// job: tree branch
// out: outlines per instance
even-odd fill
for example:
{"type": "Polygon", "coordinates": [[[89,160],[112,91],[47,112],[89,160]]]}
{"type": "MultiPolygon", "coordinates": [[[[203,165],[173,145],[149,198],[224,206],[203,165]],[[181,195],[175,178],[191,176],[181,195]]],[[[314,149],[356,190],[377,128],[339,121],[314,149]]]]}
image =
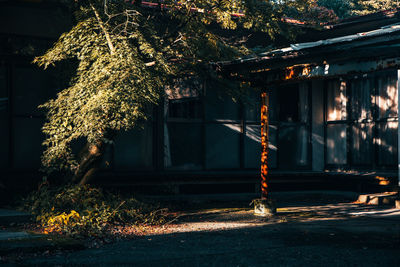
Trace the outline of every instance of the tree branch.
{"type": "Polygon", "coordinates": [[[113,54],[115,53],[115,48],[112,43],[111,38],[109,33],[105,27],[105,26],[98,12],[94,6],[92,5],[94,4],[90,4],[91,8],[93,11],[95,15],[100,27],[103,31],[105,35],[107,42],[108,45],[110,50],[110,53],[113,54]]]}

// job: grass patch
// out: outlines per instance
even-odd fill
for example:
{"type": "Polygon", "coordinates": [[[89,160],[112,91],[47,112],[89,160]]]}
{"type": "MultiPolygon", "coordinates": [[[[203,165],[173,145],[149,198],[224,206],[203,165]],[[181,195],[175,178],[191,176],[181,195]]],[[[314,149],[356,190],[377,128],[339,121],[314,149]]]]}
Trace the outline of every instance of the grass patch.
{"type": "Polygon", "coordinates": [[[68,185],[63,187],[52,189],[44,187],[39,190],[32,193],[23,199],[21,207],[24,210],[30,212],[36,216],[36,223],[43,233],[57,233],[77,237],[99,237],[107,235],[111,233],[114,227],[122,225],[126,226],[153,225],[161,224],[165,222],[165,210],[156,205],[142,202],[135,199],[104,191],[101,189],[85,185],[85,186],[68,185]]]}

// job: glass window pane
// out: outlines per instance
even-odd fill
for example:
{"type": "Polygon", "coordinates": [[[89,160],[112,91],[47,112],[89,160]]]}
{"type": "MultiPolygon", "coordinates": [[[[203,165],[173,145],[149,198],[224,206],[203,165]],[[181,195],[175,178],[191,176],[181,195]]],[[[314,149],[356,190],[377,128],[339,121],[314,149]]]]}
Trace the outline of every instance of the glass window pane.
{"type": "Polygon", "coordinates": [[[240,159],[239,155],[240,151],[239,147],[240,141],[240,136],[241,130],[240,125],[234,124],[210,124],[206,126],[206,166],[208,169],[229,168],[240,168],[240,159]]]}
{"type": "Polygon", "coordinates": [[[203,151],[202,146],[202,128],[201,124],[183,123],[168,123],[168,127],[165,128],[164,135],[165,144],[164,151],[164,157],[165,167],[175,169],[182,169],[186,170],[197,169],[202,169],[202,155],[203,151]]]}
{"type": "Polygon", "coordinates": [[[371,93],[370,79],[358,79],[351,81],[351,116],[353,120],[371,119],[372,117],[371,108],[371,104],[373,99],[373,95],[371,93]]]}
{"type": "Polygon", "coordinates": [[[307,126],[291,125],[290,126],[282,125],[279,129],[279,168],[284,169],[298,169],[296,168],[307,166],[309,163],[308,151],[309,147],[309,133],[307,130],[307,126]]]}
{"type": "Polygon", "coordinates": [[[205,102],[206,106],[206,120],[239,120],[240,118],[239,108],[239,104],[233,101],[231,97],[225,92],[214,88],[207,88],[206,93],[206,98],[205,102]]]}
{"type": "Polygon", "coordinates": [[[336,124],[332,125],[327,125],[327,164],[346,164],[347,162],[346,136],[346,125],[340,124],[336,124]]]}
{"type": "Polygon", "coordinates": [[[9,166],[9,124],[8,115],[5,111],[0,109],[0,169],[4,169],[9,166]]]}
{"type": "Polygon", "coordinates": [[[309,121],[309,105],[308,101],[309,95],[308,96],[309,88],[308,83],[306,82],[299,84],[299,112],[300,118],[299,118],[301,122],[306,123],[309,121]]]}
{"type": "Polygon", "coordinates": [[[268,136],[269,138],[269,142],[268,149],[269,147],[268,156],[268,162],[269,168],[277,168],[277,160],[278,160],[277,156],[278,150],[278,137],[277,132],[278,134],[278,127],[275,125],[271,125],[270,123],[269,128],[269,132],[268,136]]]}
{"type": "MultiPolygon", "coordinates": [[[[300,83],[296,84],[286,85],[282,87],[278,88],[279,98],[279,120],[282,122],[302,122],[307,123],[309,120],[309,112],[308,93],[309,89],[308,87],[308,83],[300,83]]],[[[272,93],[272,99],[269,100],[275,103],[274,97],[272,93]]],[[[274,111],[272,111],[272,119],[274,116],[274,111]]]]}
{"type": "Polygon", "coordinates": [[[396,166],[397,164],[398,152],[397,154],[398,140],[397,132],[398,122],[387,122],[385,123],[378,123],[378,136],[376,142],[378,146],[378,161],[379,165],[392,165],[396,166]]]}
{"type": "MultiPolygon", "coordinates": [[[[260,168],[261,158],[261,125],[246,125],[245,152],[245,168],[260,168]]],[[[269,136],[268,167],[271,168],[277,168],[277,126],[273,125],[269,125],[269,136]]]]}
{"type": "Polygon", "coordinates": [[[327,120],[330,121],[342,120],[346,120],[347,116],[346,107],[347,102],[346,91],[346,82],[337,80],[331,80],[333,81],[328,81],[326,86],[327,90],[327,120]]]}
{"type": "Polygon", "coordinates": [[[0,113],[5,114],[9,113],[8,112],[8,98],[0,98],[0,113]]]}
{"type": "Polygon", "coordinates": [[[203,85],[201,80],[193,77],[188,77],[184,78],[179,78],[174,80],[174,85],[172,86],[168,86],[165,88],[165,92],[169,100],[174,100],[186,98],[194,98],[199,97],[202,93],[203,89],[203,85]]]}
{"type": "Polygon", "coordinates": [[[377,82],[379,94],[377,98],[377,103],[379,110],[379,117],[382,118],[397,117],[398,107],[397,84],[397,77],[394,75],[387,75],[378,77],[378,82],[377,82]]]}
{"type": "Polygon", "coordinates": [[[42,144],[44,137],[41,131],[43,120],[36,118],[15,118],[13,124],[14,122],[13,137],[13,168],[20,170],[37,170],[40,166],[41,161],[40,160],[43,150],[42,144]]]}
{"type": "MultiPolygon", "coordinates": [[[[278,105],[278,97],[277,88],[272,88],[274,89],[269,90],[269,110],[268,108],[269,121],[271,122],[275,121],[274,122],[278,121],[278,109],[277,111],[278,105]]],[[[260,120],[261,105],[260,104],[260,108],[258,111],[258,120],[260,120]]],[[[261,98],[260,99],[261,101],[261,98]]]]}
{"type": "Polygon", "coordinates": [[[300,117],[299,110],[299,91],[298,84],[291,84],[293,85],[289,85],[282,87],[278,88],[279,92],[279,120],[282,122],[299,122],[300,117]]]}
{"type": "Polygon", "coordinates": [[[372,146],[372,124],[356,124],[352,126],[352,148],[351,152],[352,158],[352,163],[357,164],[372,164],[372,155],[373,151],[372,146]]]}
{"type": "Polygon", "coordinates": [[[44,103],[53,96],[55,95],[56,88],[55,81],[52,77],[49,72],[30,67],[16,67],[14,70],[14,75],[13,82],[14,80],[13,103],[14,107],[13,110],[15,114],[22,115],[30,115],[43,113],[37,108],[39,105],[44,103]]]}
{"type": "MultiPolygon", "coordinates": [[[[261,91],[257,90],[258,91],[253,91],[251,96],[246,100],[250,102],[251,103],[245,104],[246,118],[247,121],[258,122],[260,122],[261,102],[261,91]]],[[[269,104],[268,109],[270,122],[273,121],[277,121],[277,90],[274,88],[270,89],[272,90],[268,90],[268,94],[269,104]]]]}
{"type": "Polygon", "coordinates": [[[261,100],[261,91],[259,90],[255,90],[249,93],[252,95],[249,95],[246,99],[244,103],[244,106],[246,118],[247,121],[254,121],[259,122],[260,120],[261,100]]]}
{"type": "Polygon", "coordinates": [[[0,64],[0,99],[2,98],[6,98],[8,96],[7,89],[6,70],[5,66],[1,66],[0,64]]]}
{"type": "Polygon", "coordinates": [[[119,133],[115,140],[114,145],[114,165],[117,170],[134,169],[148,169],[152,167],[153,145],[152,124],[145,124],[143,129],[137,128],[131,130],[127,132],[123,132],[119,133]]]}
{"type": "Polygon", "coordinates": [[[194,119],[198,119],[202,118],[202,111],[201,113],[202,108],[200,99],[194,98],[182,98],[184,99],[174,100],[169,100],[168,111],[169,118],[173,118],[194,119]]]}

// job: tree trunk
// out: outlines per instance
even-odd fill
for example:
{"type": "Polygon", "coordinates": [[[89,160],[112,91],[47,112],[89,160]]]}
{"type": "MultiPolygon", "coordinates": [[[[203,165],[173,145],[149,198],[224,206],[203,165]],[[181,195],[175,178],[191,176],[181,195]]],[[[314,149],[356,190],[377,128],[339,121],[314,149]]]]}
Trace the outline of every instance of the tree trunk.
{"type": "Polygon", "coordinates": [[[82,150],[79,157],[80,159],[79,165],[72,178],[72,183],[78,183],[79,185],[83,185],[89,183],[93,178],[95,174],[99,169],[103,158],[105,147],[106,146],[103,141],[99,141],[94,144],[86,144],[82,150]]]}

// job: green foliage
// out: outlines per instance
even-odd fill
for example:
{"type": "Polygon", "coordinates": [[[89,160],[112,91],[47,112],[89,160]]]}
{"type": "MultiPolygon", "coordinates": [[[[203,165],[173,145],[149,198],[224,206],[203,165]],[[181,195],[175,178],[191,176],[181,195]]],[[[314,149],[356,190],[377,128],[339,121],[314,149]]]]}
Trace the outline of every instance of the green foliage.
{"type": "Polygon", "coordinates": [[[318,0],[317,3],[318,5],[326,8],[331,10],[340,18],[345,18],[351,15],[352,11],[352,5],[350,1],[348,0],[318,0]]]}
{"type": "Polygon", "coordinates": [[[341,18],[345,18],[351,16],[360,15],[364,15],[375,12],[385,10],[393,9],[398,7],[398,0],[318,0],[317,3],[319,6],[323,6],[334,11],[337,16],[341,18]]]}
{"type": "Polygon", "coordinates": [[[357,15],[363,15],[379,11],[386,10],[387,10],[398,7],[398,1],[394,0],[353,0],[352,2],[351,0],[352,8],[352,14],[357,15]]]}
{"type": "MultiPolygon", "coordinates": [[[[176,77],[187,76],[204,76],[206,72],[205,64],[211,61],[228,60],[252,53],[242,40],[223,34],[230,30],[245,30],[266,32],[273,38],[276,34],[292,36],[294,31],[283,22],[283,18],[289,15],[302,19],[315,4],[315,0],[294,0],[268,1],[250,0],[246,1],[204,0],[165,0],[157,8],[146,8],[140,5],[140,1],[130,1],[118,0],[114,1],[102,0],[80,0],[72,2],[64,1],[74,10],[75,24],[71,30],[63,34],[49,51],[33,61],[44,68],[54,65],[60,61],[75,61],[78,65],[69,86],[59,92],[56,98],[49,101],[40,107],[47,109],[47,121],[43,127],[43,131],[47,138],[44,143],[46,148],[42,160],[45,172],[63,171],[77,173],[81,164],[72,150],[71,145],[74,140],[82,139],[93,145],[112,142],[115,132],[132,129],[142,120],[147,118],[149,106],[156,104],[164,93],[165,86],[172,84],[176,77]],[[235,13],[240,13],[245,16],[231,16],[235,13]]],[[[310,19],[315,25],[315,20],[324,19],[323,16],[314,16],[310,19]]]]}
{"type": "Polygon", "coordinates": [[[22,209],[30,212],[36,216],[37,222],[44,231],[46,233],[54,232],[77,236],[100,236],[109,232],[113,225],[120,224],[136,225],[143,224],[159,224],[165,222],[161,211],[155,206],[138,201],[133,198],[124,198],[118,195],[110,193],[105,193],[100,189],[87,186],[68,186],[55,189],[51,189],[43,187],[39,190],[32,193],[23,201],[22,209]]]}
{"type": "Polygon", "coordinates": [[[163,77],[160,73],[167,74],[171,72],[160,52],[155,52],[154,39],[150,33],[151,30],[144,19],[137,14],[122,14],[119,20],[115,19],[107,24],[123,23],[122,18],[131,24],[126,30],[126,34],[113,34],[114,29],[110,25],[106,25],[113,48],[111,50],[105,34],[100,27],[100,23],[91,13],[91,9],[82,7],[77,15],[78,23],[68,32],[62,35],[50,50],[43,56],[35,59],[36,63],[46,68],[57,61],[69,59],[77,59],[79,64],[70,86],[59,93],[56,99],[51,100],[40,107],[48,109],[47,117],[49,121],[43,126],[43,131],[48,137],[44,143],[47,148],[43,156],[43,164],[50,172],[56,169],[67,169],[74,170],[78,164],[72,155],[70,145],[73,140],[83,137],[90,143],[106,138],[106,133],[110,131],[126,130],[132,128],[138,119],[146,117],[145,110],[146,106],[152,103],[156,103],[160,95],[159,90],[163,83],[163,77]],[[145,65],[148,60],[156,60],[156,67],[149,68],[145,65]]]}

